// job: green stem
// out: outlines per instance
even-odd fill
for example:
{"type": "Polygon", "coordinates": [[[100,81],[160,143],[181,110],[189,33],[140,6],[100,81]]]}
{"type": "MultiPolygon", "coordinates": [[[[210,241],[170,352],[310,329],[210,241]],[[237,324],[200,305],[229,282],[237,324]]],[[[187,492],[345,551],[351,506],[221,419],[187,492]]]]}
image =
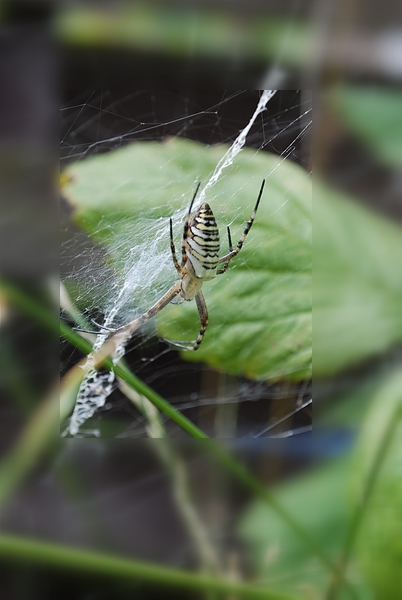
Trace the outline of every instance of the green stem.
{"type": "MultiPolygon", "coordinates": [[[[211,439],[191,422],[178,412],[162,397],[140,380],[125,367],[113,364],[108,354],[107,340],[104,345],[104,355],[100,363],[107,368],[114,368],[115,373],[138,392],[148,398],[159,410],[163,412],[191,436],[200,439],[204,439],[208,451],[216,457],[233,475],[267,504],[276,511],[289,527],[320,560],[323,565],[330,570],[335,578],[339,577],[343,580],[343,574],[338,567],[334,565],[311,536],[278,502],[254,477],[214,440],[211,439]]],[[[45,325],[54,329],[53,319],[46,318],[45,311],[30,299],[26,299],[23,294],[7,283],[7,291],[14,301],[22,308],[45,325]]],[[[62,335],[87,354],[92,351],[92,345],[85,339],[69,328],[65,323],[61,322],[60,327],[62,335]]],[[[345,585],[351,587],[345,580],[345,585]]],[[[82,371],[79,367],[78,371],[82,371]]]]}
{"type": "Polygon", "coordinates": [[[0,290],[7,295],[18,307],[31,316],[37,321],[43,324],[49,331],[57,332],[59,320],[58,316],[45,309],[36,301],[11,283],[3,279],[0,279],[0,290]]]}
{"type": "MultiPolygon", "coordinates": [[[[189,420],[176,410],[156,392],[139,379],[126,367],[119,364],[113,365],[112,359],[108,356],[101,364],[106,368],[113,369],[116,375],[123,379],[128,385],[147,398],[162,412],[166,414],[169,418],[190,435],[195,438],[203,439],[209,437],[198,428],[189,420]]],[[[92,350],[92,345],[85,339],[69,328],[65,323],[61,322],[60,325],[61,334],[85,354],[89,354],[92,350]]]]}
{"type": "Polygon", "coordinates": [[[36,465],[39,457],[49,444],[51,440],[56,439],[58,418],[57,412],[58,396],[58,388],[51,391],[37,409],[20,436],[18,440],[11,449],[9,453],[0,463],[0,507],[4,508],[7,501],[24,478],[36,465]]]}
{"type": "Polygon", "coordinates": [[[284,592],[265,589],[247,584],[230,581],[220,578],[198,574],[135,560],[97,552],[67,547],[45,542],[7,535],[0,535],[0,555],[8,560],[11,558],[17,561],[49,566],[80,572],[91,573],[120,579],[125,578],[142,581],[165,588],[167,586],[179,589],[198,591],[214,591],[227,594],[233,594],[236,598],[275,600],[300,600],[300,596],[284,592]]]}
{"type": "MultiPolygon", "coordinates": [[[[254,477],[214,440],[210,438],[173,408],[153,390],[135,376],[126,368],[119,365],[114,366],[109,358],[102,364],[109,368],[114,368],[115,373],[138,392],[144,395],[160,410],[169,416],[175,422],[192,436],[204,440],[208,450],[239,480],[279,514],[292,531],[299,537],[332,573],[334,577],[343,579],[339,568],[328,558],[326,554],[310,535],[281,505],[254,477]]],[[[87,348],[90,352],[91,344],[62,324],[67,329],[66,336],[75,344],[75,338],[80,349],[87,348]]],[[[349,586],[345,580],[345,584],[349,586]]]]}

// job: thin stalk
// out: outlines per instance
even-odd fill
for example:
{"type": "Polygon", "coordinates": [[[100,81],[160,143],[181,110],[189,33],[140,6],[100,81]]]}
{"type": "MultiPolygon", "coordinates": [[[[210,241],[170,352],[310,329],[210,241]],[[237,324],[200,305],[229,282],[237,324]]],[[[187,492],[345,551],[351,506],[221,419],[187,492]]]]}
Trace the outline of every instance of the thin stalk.
{"type": "Polygon", "coordinates": [[[59,391],[59,387],[57,383],[41,403],[16,442],[9,452],[0,463],[0,507],[4,508],[7,501],[12,495],[27,474],[35,467],[40,456],[52,439],[56,439],[58,422],[57,407],[59,391]]]}
{"type": "Polygon", "coordinates": [[[192,573],[170,567],[166,567],[136,560],[98,552],[68,547],[46,542],[8,535],[0,535],[0,556],[8,560],[12,559],[23,563],[44,565],[71,571],[97,574],[102,577],[123,578],[149,583],[153,586],[160,586],[163,590],[167,586],[180,590],[205,591],[213,591],[225,594],[233,594],[238,598],[244,598],[252,600],[300,600],[300,595],[296,595],[279,591],[265,589],[247,584],[230,581],[221,578],[192,573]]]}
{"type": "MultiPolygon", "coordinates": [[[[326,554],[310,535],[281,505],[256,479],[225,450],[216,442],[210,438],[174,409],[155,392],[144,383],[138,379],[127,369],[119,365],[115,365],[114,369],[116,374],[140,393],[146,397],[168,416],[172,415],[175,422],[179,424],[184,419],[182,428],[198,438],[203,438],[209,451],[239,480],[279,514],[282,519],[289,527],[336,577],[340,576],[339,570],[326,555],[326,554]]],[[[106,361],[103,365],[108,366],[106,361]]]]}
{"type": "Polygon", "coordinates": [[[59,318],[56,314],[52,314],[49,310],[43,308],[37,301],[33,299],[27,294],[11,283],[3,279],[0,279],[0,290],[21,309],[43,325],[49,330],[54,332],[58,331],[59,318]]]}
{"type": "MultiPolygon", "coordinates": [[[[95,368],[102,366],[109,369],[113,368],[116,375],[121,378],[131,387],[141,394],[148,398],[160,411],[164,413],[181,428],[193,437],[202,439],[208,436],[198,428],[189,420],[176,410],[165,400],[158,394],[139,379],[124,366],[118,364],[114,366],[110,356],[115,346],[115,340],[111,339],[106,341],[98,351],[94,355],[95,368]]],[[[92,350],[92,344],[70,329],[65,323],[61,322],[60,327],[62,335],[84,353],[89,354],[92,350]]],[[[71,370],[74,374],[79,373],[83,376],[84,371],[81,367],[85,364],[85,359],[71,370]]],[[[64,416],[65,410],[62,411],[64,416]]],[[[71,372],[70,377],[73,377],[71,372]]]]}
{"type": "Polygon", "coordinates": [[[156,439],[167,438],[166,430],[163,422],[163,418],[160,412],[145,396],[139,394],[125,383],[122,379],[118,378],[119,386],[120,390],[144,416],[147,423],[145,430],[149,438],[156,439]]]}
{"type": "MultiPolygon", "coordinates": [[[[153,390],[131,373],[127,368],[120,365],[114,365],[114,372],[138,392],[147,398],[160,410],[170,417],[186,431],[198,439],[204,439],[208,450],[239,480],[279,514],[282,519],[289,527],[335,576],[339,575],[338,567],[333,564],[322,549],[313,539],[310,535],[281,505],[256,479],[225,450],[215,441],[211,439],[172,407],[153,390]]],[[[66,334],[72,342],[76,337],[80,348],[90,350],[91,345],[69,329],[66,334]]],[[[111,359],[107,359],[102,365],[111,368],[112,364],[111,359]]],[[[98,352],[107,350],[107,341],[98,352]]],[[[83,371],[80,366],[78,370],[81,377],[83,371]]]]}
{"type": "Polygon", "coordinates": [[[202,522],[192,499],[190,490],[188,472],[185,462],[174,449],[169,439],[165,439],[155,445],[155,450],[157,451],[160,458],[167,467],[171,475],[177,505],[183,520],[198,552],[198,556],[205,573],[212,574],[217,574],[221,573],[221,567],[218,555],[202,522]]]}
{"type": "MultiPolygon", "coordinates": [[[[321,547],[299,523],[281,505],[256,479],[225,450],[174,409],[153,390],[137,378],[127,369],[119,365],[114,365],[114,372],[131,386],[150,400],[160,410],[169,416],[178,424],[183,420],[182,428],[189,433],[193,432],[195,437],[205,439],[208,449],[233,475],[271,507],[289,527],[310,549],[332,573],[334,577],[340,577],[340,570],[327,556],[321,547]]],[[[89,343],[70,330],[67,334],[72,341],[75,337],[79,338],[80,348],[91,347],[89,343]]],[[[105,367],[111,366],[111,360],[103,362],[105,367]]],[[[108,342],[105,343],[100,350],[104,349],[108,342]]]]}

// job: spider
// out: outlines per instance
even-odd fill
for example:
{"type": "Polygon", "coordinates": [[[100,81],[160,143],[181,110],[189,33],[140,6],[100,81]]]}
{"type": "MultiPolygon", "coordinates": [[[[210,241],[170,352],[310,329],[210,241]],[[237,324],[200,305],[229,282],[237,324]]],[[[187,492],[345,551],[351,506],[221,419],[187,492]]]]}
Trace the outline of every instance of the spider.
{"type": "Polygon", "coordinates": [[[180,278],[152,307],[141,316],[127,324],[117,329],[112,329],[98,325],[101,329],[100,333],[109,333],[113,336],[121,335],[128,340],[140,326],[158,313],[177,296],[187,301],[195,299],[201,325],[197,339],[187,342],[164,340],[171,345],[186,350],[196,351],[201,345],[208,323],[208,313],[206,303],[201,290],[203,282],[213,279],[217,275],[225,273],[231,260],[240,252],[247,236],[253,224],[265,184],[263,180],[253,212],[236,246],[233,250],[229,226],[227,230],[229,246],[229,253],[219,258],[220,247],[219,232],[215,218],[209,204],[203,203],[193,216],[191,216],[192,208],[200,186],[198,182],[184,225],[181,243],[181,264],[177,261],[176,251],[173,239],[173,223],[170,217],[170,244],[173,262],[180,278]]]}

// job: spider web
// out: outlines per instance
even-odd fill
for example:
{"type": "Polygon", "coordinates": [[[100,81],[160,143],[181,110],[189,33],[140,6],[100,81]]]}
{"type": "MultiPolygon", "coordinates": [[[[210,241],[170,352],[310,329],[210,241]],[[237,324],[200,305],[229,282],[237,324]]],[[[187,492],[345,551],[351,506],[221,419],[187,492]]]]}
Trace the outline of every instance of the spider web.
{"type": "MultiPolygon", "coordinates": [[[[206,98],[193,93],[137,92],[119,95],[101,91],[91,91],[70,96],[62,107],[61,168],[72,162],[121,147],[133,141],[162,140],[172,136],[193,139],[205,144],[224,143],[231,147],[201,191],[199,203],[216,181],[225,176],[225,168],[233,162],[245,143],[257,152],[275,151],[282,160],[295,160],[303,165],[310,157],[303,143],[311,126],[311,110],[309,98],[298,92],[279,92],[275,98],[276,106],[271,111],[272,95],[259,92],[238,92],[206,94],[206,98]],[[271,98],[270,111],[264,110],[264,106],[271,98]]],[[[85,314],[91,317],[101,315],[105,326],[120,326],[148,308],[171,284],[166,275],[172,276],[170,252],[165,251],[169,234],[167,222],[157,223],[148,231],[134,231],[127,222],[127,234],[130,238],[130,256],[125,256],[124,281],[117,280],[98,248],[83,240],[81,232],[71,231],[67,220],[62,251],[64,281],[69,287],[79,281],[80,297],[71,300],[85,306],[85,314]]],[[[117,433],[118,437],[143,437],[147,419],[121,395],[105,404],[107,398],[116,387],[113,374],[93,371],[89,362],[85,385],[81,387],[80,417],[70,429],[74,435],[78,433],[79,426],[101,406],[114,413],[124,410],[130,422],[117,433]]],[[[277,386],[254,386],[249,382],[243,382],[248,393],[240,392],[237,385],[220,390],[219,395],[198,391],[176,394],[177,402],[170,400],[182,411],[198,410],[199,414],[208,413],[208,407],[218,405],[229,407],[242,402],[257,402],[265,397],[288,396],[288,389],[278,391],[277,386]]],[[[152,338],[153,329],[150,325],[142,330],[142,339],[136,339],[130,346],[130,356],[139,352],[140,357],[134,371],[151,385],[163,372],[178,393],[181,388],[175,376],[178,372],[202,377],[199,367],[181,363],[179,370],[170,349],[157,350],[152,357],[144,356],[144,341],[152,338]],[[149,366],[156,368],[159,375],[149,373],[149,366]]],[[[291,422],[293,415],[301,411],[300,406],[309,406],[296,389],[295,396],[297,403],[288,410],[288,417],[281,415],[276,419],[278,423],[291,422]]],[[[175,231],[180,230],[188,208],[188,195],[183,195],[181,209],[174,212],[172,216],[175,231]]],[[[248,431],[246,435],[265,436],[276,427],[274,422],[259,430],[248,431]]],[[[78,434],[103,436],[99,426],[78,434]]],[[[117,256],[122,253],[121,240],[110,250],[117,256]]],[[[95,343],[95,349],[101,346],[106,336],[99,335],[95,343]]],[[[116,362],[124,353],[124,346],[116,351],[116,362]]],[[[67,349],[63,355],[66,369],[70,357],[67,349]]],[[[219,204],[232,202],[219,196],[219,204]]],[[[308,423],[299,427],[300,431],[311,428],[308,423]]],[[[294,429],[287,429],[286,435],[292,435],[294,429]]],[[[145,347],[145,354],[149,354],[149,348],[145,347]]]]}

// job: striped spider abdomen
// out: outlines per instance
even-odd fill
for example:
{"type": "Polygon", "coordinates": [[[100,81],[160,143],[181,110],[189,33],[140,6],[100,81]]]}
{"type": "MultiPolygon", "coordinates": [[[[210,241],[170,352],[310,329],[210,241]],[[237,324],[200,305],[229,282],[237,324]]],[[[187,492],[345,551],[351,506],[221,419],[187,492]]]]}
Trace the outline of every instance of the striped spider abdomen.
{"type": "Polygon", "coordinates": [[[215,277],[219,261],[220,243],[219,232],[215,218],[209,204],[203,203],[189,222],[186,239],[184,240],[187,258],[186,268],[191,276],[201,280],[209,280],[215,277]]]}

